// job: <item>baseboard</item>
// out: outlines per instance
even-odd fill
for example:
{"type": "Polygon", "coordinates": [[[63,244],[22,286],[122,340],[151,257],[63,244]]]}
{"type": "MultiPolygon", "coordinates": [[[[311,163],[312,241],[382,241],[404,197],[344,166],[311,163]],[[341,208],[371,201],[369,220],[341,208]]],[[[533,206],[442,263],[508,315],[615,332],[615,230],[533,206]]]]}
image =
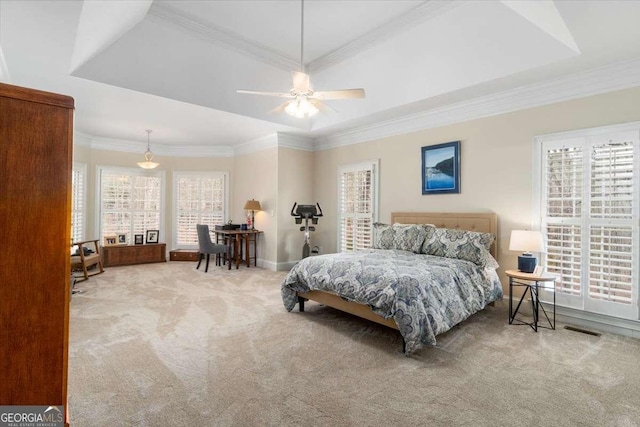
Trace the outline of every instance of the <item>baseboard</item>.
{"type": "Polygon", "coordinates": [[[289,261],[287,262],[282,262],[278,263],[277,268],[278,271],[288,271],[292,269],[297,263],[299,261],[289,261]]]}
{"type": "Polygon", "coordinates": [[[258,258],[256,262],[256,263],[258,267],[274,271],[277,271],[277,265],[275,262],[269,261],[259,258],[258,258]]]}
{"type": "Polygon", "coordinates": [[[274,271],[288,271],[296,265],[298,261],[293,261],[281,262],[277,263],[272,261],[268,261],[263,259],[257,258],[257,266],[263,268],[274,271]]]}
{"type": "MultiPolygon", "coordinates": [[[[562,306],[556,304],[556,309],[557,321],[563,323],[603,332],[613,333],[633,338],[640,339],[640,321],[629,320],[580,310],[573,308],[562,306]]],[[[548,312],[554,307],[550,304],[540,302],[548,312]]],[[[530,308],[530,303],[526,304],[522,303],[521,310],[524,308],[528,312],[530,308]]],[[[513,299],[514,308],[520,298],[519,297],[513,299]]],[[[504,295],[505,303],[508,304],[509,295],[504,295]]]]}

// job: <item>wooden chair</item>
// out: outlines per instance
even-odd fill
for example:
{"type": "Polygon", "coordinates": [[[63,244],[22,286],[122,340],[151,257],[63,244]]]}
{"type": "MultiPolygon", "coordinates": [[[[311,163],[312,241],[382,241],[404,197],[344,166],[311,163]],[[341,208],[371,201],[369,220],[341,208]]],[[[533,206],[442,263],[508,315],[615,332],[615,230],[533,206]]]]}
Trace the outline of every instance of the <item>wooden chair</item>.
{"type": "Polygon", "coordinates": [[[82,281],[86,280],[91,276],[102,273],[104,272],[100,250],[99,240],[87,240],[89,241],[76,242],[72,243],[73,248],[77,246],[77,252],[74,252],[71,256],[71,265],[72,271],[82,271],[84,277],[77,280],[78,281],[82,281]],[[89,272],[89,267],[96,266],[94,271],[89,272]]]}

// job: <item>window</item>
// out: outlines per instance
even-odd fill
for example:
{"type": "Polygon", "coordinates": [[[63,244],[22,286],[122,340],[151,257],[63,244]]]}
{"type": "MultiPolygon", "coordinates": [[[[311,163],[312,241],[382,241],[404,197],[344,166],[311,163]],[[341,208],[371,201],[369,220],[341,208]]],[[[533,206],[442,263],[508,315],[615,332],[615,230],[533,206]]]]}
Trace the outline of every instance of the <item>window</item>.
{"type": "Polygon", "coordinates": [[[220,225],[225,222],[226,216],[228,179],[226,172],[176,172],[174,176],[174,189],[175,193],[174,220],[175,239],[176,245],[183,247],[197,247],[198,241],[196,224],[208,224],[210,229],[214,229],[215,225],[220,225]]]}
{"type": "Polygon", "coordinates": [[[547,239],[547,251],[543,258],[545,269],[561,278],[556,284],[558,303],[583,310],[631,319],[638,319],[638,286],[640,267],[639,255],[640,161],[639,141],[640,124],[595,129],[537,138],[540,157],[539,170],[540,187],[539,196],[541,228],[547,239]]]}
{"type": "Polygon", "coordinates": [[[377,182],[376,171],[378,167],[378,161],[343,166],[339,168],[338,186],[339,201],[338,212],[339,226],[338,245],[341,252],[371,248],[373,224],[377,219],[377,182]]]}
{"type": "Polygon", "coordinates": [[[164,172],[150,172],[134,169],[98,167],[100,196],[98,200],[99,206],[99,227],[101,239],[106,235],[128,234],[128,243],[132,243],[134,234],[145,234],[146,230],[160,230],[162,237],[162,221],[164,182],[164,172]]]}
{"type": "Polygon", "coordinates": [[[71,238],[72,242],[84,241],[85,222],[86,214],[86,165],[81,163],[75,163],[74,161],[72,169],[72,199],[71,222],[71,238]]]}

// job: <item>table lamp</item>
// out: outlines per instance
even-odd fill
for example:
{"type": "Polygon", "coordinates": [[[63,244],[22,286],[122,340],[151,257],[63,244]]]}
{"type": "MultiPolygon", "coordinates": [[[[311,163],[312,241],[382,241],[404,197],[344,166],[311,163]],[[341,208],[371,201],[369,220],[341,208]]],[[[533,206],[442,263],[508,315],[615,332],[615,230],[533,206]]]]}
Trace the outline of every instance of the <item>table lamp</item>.
{"type": "Polygon", "coordinates": [[[533,256],[532,252],[544,252],[542,233],[540,231],[522,230],[512,230],[511,235],[509,249],[513,251],[523,251],[525,252],[518,256],[518,270],[527,273],[533,273],[537,263],[537,258],[533,256]]]}
{"type": "Polygon", "coordinates": [[[259,201],[257,201],[253,199],[251,199],[246,202],[244,206],[244,210],[251,211],[251,230],[255,230],[255,226],[254,215],[255,211],[259,211],[262,209],[259,201]]]}

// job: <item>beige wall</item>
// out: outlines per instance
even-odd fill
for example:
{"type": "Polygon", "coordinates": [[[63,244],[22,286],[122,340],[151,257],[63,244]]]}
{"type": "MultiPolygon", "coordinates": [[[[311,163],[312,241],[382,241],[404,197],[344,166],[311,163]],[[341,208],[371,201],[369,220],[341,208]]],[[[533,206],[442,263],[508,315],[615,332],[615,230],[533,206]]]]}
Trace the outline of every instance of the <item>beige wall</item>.
{"type": "MultiPolygon", "coordinates": [[[[246,201],[253,198],[260,201],[263,210],[255,214],[256,228],[262,231],[258,243],[258,255],[264,266],[271,269],[286,269],[299,259],[303,242],[303,235],[289,214],[294,201],[301,203],[314,203],[313,194],[313,159],[314,153],[286,148],[273,148],[233,158],[173,158],[153,156],[161,164],[155,171],[164,171],[166,180],[164,227],[160,239],[167,243],[167,249],[175,248],[173,237],[173,172],[178,171],[224,171],[229,173],[229,204],[228,219],[236,223],[245,223],[248,214],[242,209],[246,201]]],[[[74,148],[74,161],[87,164],[87,213],[86,238],[97,238],[96,172],[98,166],[111,166],[137,168],[136,162],[140,159],[138,154],[93,149],[78,144],[74,148]]]]}
{"type": "MultiPolygon", "coordinates": [[[[389,221],[391,211],[495,211],[499,218],[499,249],[498,260],[503,267],[510,268],[516,264],[517,253],[507,251],[511,229],[530,227],[532,220],[532,168],[533,138],[537,135],[636,121],[640,120],[640,88],[635,88],[521,111],[328,150],[310,152],[280,147],[231,158],[175,158],[157,157],[161,170],[166,171],[167,192],[165,202],[165,240],[172,249],[173,171],[227,171],[229,175],[229,218],[238,223],[246,222],[246,212],[242,209],[246,201],[253,198],[261,202],[264,211],[256,212],[256,228],[265,232],[259,239],[258,254],[265,268],[285,268],[300,258],[303,236],[289,214],[293,202],[309,204],[319,202],[325,214],[312,235],[312,244],[322,246],[324,253],[336,251],[337,170],[340,165],[375,159],[380,159],[379,221],[389,221]],[[422,196],[421,191],[421,146],[461,140],[461,194],[422,196]]],[[[141,154],[94,150],[76,144],[73,159],[87,164],[87,238],[97,237],[95,211],[96,165],[103,165],[135,168],[141,154]]]]}
{"type": "Polygon", "coordinates": [[[538,135],[640,120],[640,87],[610,93],[437,128],[358,144],[340,148],[316,152],[314,158],[315,177],[314,194],[326,213],[321,226],[314,236],[316,244],[324,246],[326,252],[336,251],[337,234],[336,214],[337,206],[337,172],[338,166],[370,159],[380,159],[379,220],[388,223],[392,211],[492,211],[499,215],[499,262],[503,268],[510,268],[516,265],[518,254],[507,250],[511,229],[530,228],[532,221],[532,168],[533,138],[538,135]],[[421,195],[421,146],[461,140],[461,194],[437,195],[421,195]]]}
{"type": "Polygon", "coordinates": [[[313,166],[314,152],[304,151],[287,148],[279,148],[278,155],[278,201],[279,213],[277,217],[278,223],[278,241],[277,245],[278,253],[277,258],[279,271],[288,269],[301,258],[304,241],[304,235],[300,230],[300,225],[295,224],[294,218],[289,215],[294,202],[301,204],[315,204],[313,189],[313,166]]]}
{"type": "Polygon", "coordinates": [[[265,268],[275,269],[277,263],[278,209],[278,148],[269,149],[240,156],[234,157],[235,184],[231,189],[231,203],[235,208],[233,218],[234,223],[246,223],[246,211],[242,210],[247,200],[254,199],[260,202],[263,210],[255,213],[255,227],[263,232],[258,239],[258,257],[263,260],[263,264],[265,268]]]}
{"type": "MultiPolygon", "coordinates": [[[[183,158],[154,156],[154,160],[161,164],[153,171],[165,171],[166,187],[165,199],[164,228],[161,233],[160,240],[167,243],[167,250],[174,248],[172,219],[173,215],[173,172],[178,171],[215,171],[228,172],[229,180],[229,190],[233,195],[234,173],[234,158],[183,158]]],[[[98,211],[96,197],[96,172],[98,166],[111,166],[137,168],[136,162],[141,160],[142,154],[90,149],[80,145],[74,145],[74,161],[83,163],[87,165],[87,219],[85,236],[87,239],[98,238],[97,221],[96,215],[98,211]]],[[[242,205],[238,206],[233,204],[230,198],[229,218],[233,218],[234,212],[242,212],[242,205]]]]}

